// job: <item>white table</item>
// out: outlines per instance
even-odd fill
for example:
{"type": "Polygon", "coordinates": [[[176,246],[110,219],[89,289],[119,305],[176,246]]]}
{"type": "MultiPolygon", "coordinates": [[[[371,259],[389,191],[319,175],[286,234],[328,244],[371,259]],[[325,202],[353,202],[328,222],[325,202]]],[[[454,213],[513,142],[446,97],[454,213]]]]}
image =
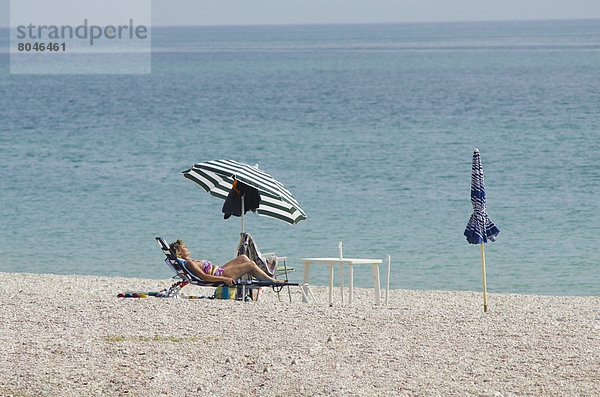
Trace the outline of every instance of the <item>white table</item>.
{"type": "Polygon", "coordinates": [[[304,264],[304,282],[306,286],[309,282],[310,270],[310,264],[320,264],[329,265],[329,297],[328,302],[330,306],[332,305],[333,277],[333,266],[339,264],[340,266],[340,273],[341,279],[340,283],[342,300],[343,304],[344,289],[343,280],[343,265],[349,265],[349,303],[352,304],[353,292],[353,266],[363,264],[372,265],[375,300],[376,305],[381,305],[380,289],[379,266],[383,261],[379,259],[367,259],[345,258],[302,258],[301,260],[304,264]]]}

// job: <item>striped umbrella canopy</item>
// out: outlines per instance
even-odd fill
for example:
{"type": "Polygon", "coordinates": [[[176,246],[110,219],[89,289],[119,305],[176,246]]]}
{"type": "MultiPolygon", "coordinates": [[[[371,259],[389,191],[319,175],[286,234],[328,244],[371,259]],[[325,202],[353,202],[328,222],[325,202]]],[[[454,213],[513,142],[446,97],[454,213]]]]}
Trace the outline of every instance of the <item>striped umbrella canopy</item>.
{"type": "Polygon", "coordinates": [[[232,160],[223,159],[198,163],[193,165],[190,169],[183,171],[184,176],[200,185],[204,190],[214,196],[225,200],[230,191],[235,179],[247,185],[256,188],[260,192],[261,198],[260,204],[256,211],[260,215],[277,219],[291,224],[295,224],[307,218],[306,214],[289,190],[280,182],[267,173],[259,169],[257,165],[253,166],[232,160]]]}
{"type": "Polygon", "coordinates": [[[473,155],[471,183],[471,200],[473,207],[473,212],[464,232],[467,240],[470,244],[476,244],[487,243],[488,239],[493,242],[500,231],[489,218],[486,211],[486,197],[484,183],[484,177],[480,154],[477,148],[475,149],[473,155]]]}

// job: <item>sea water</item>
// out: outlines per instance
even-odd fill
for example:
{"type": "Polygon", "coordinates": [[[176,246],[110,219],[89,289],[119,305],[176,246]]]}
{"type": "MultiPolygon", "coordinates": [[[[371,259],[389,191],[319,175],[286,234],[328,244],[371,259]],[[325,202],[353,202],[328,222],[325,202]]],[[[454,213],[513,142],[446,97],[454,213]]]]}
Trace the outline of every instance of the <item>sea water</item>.
{"type": "MultiPolygon", "coordinates": [[[[346,257],[381,258],[391,254],[391,288],[481,291],[480,247],[468,244],[462,234],[473,208],[469,199],[472,152],[479,147],[485,174],[488,214],[501,231],[496,242],[485,245],[488,292],[568,295],[600,295],[600,264],[598,228],[600,217],[600,20],[576,21],[253,27],[153,27],[151,75],[9,75],[8,29],[1,30],[0,117],[0,271],[164,278],[172,276],[153,237],[184,238],[194,256],[222,264],[233,257],[240,230],[240,218],[223,219],[221,200],[211,196],[180,173],[195,163],[223,157],[258,165],[285,184],[306,211],[308,219],[293,226],[248,212],[245,226],[264,252],[275,251],[297,270],[291,280],[302,280],[302,257],[337,256],[340,240],[346,257]]],[[[371,268],[355,267],[355,286],[371,286],[371,268]]],[[[312,265],[310,283],[326,285],[328,273],[324,266],[312,265]]],[[[385,283],[385,261],[381,273],[385,283]]]]}

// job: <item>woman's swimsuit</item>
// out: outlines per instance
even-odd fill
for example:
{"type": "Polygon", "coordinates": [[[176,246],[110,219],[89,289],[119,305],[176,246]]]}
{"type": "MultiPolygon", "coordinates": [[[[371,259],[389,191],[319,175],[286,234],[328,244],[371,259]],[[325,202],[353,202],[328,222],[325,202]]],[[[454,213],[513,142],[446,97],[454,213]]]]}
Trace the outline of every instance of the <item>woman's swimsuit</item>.
{"type": "MultiPolygon", "coordinates": [[[[211,273],[212,268],[212,264],[207,260],[202,260],[201,263],[203,272],[210,275],[211,273]]],[[[221,276],[225,270],[221,267],[217,267],[217,268],[214,274],[216,276],[221,276]]]]}
{"type": "MultiPolygon", "coordinates": [[[[211,275],[210,271],[212,270],[212,266],[209,260],[203,260],[202,262],[201,260],[202,271],[206,274],[211,275]]],[[[225,269],[221,267],[217,267],[217,268],[214,274],[216,276],[222,276],[223,273],[225,269]]],[[[184,266],[186,270],[190,273],[190,271],[187,267],[187,261],[181,258],[177,258],[180,263],[184,266]]],[[[199,277],[195,276],[193,276],[197,278],[199,277]]]]}
{"type": "Polygon", "coordinates": [[[201,261],[202,271],[207,274],[211,274],[210,271],[212,267],[211,262],[207,260],[203,260],[201,261]]]}

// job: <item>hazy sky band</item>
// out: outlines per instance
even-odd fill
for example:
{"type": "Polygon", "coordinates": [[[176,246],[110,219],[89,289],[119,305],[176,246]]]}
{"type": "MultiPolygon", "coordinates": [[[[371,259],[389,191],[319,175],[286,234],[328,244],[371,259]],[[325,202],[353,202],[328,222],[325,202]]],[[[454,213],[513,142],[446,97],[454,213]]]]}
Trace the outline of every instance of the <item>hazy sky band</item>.
{"type": "MultiPolygon", "coordinates": [[[[231,25],[357,23],[426,22],[554,19],[600,19],[600,0],[505,0],[501,1],[461,0],[450,1],[444,0],[257,0],[250,1],[246,0],[140,0],[140,4],[151,2],[153,26],[203,25],[231,25]]],[[[0,26],[9,26],[9,0],[0,0],[0,26]]],[[[69,8],[65,7],[62,11],[68,17],[69,8]]],[[[70,0],[74,4],[81,3],[80,0],[70,0]]]]}

